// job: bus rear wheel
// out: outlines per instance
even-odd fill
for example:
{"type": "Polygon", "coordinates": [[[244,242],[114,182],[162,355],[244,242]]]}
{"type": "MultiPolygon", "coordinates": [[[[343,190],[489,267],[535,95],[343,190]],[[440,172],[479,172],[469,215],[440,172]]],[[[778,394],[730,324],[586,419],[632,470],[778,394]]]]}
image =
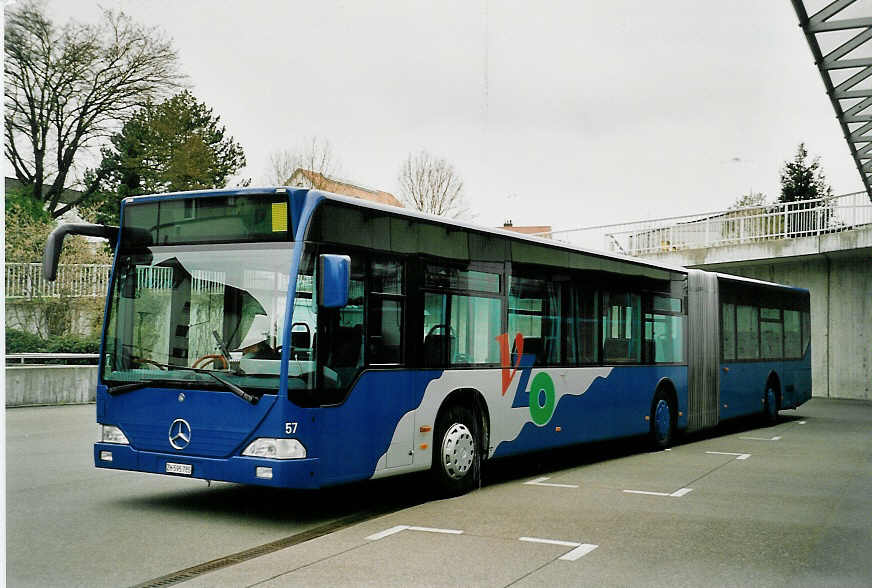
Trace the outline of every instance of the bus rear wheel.
{"type": "Polygon", "coordinates": [[[464,406],[454,405],[442,412],[437,420],[434,432],[433,460],[431,472],[441,494],[452,496],[463,494],[473,489],[480,475],[480,465],[481,459],[478,433],[473,412],[464,406]]]}
{"type": "Polygon", "coordinates": [[[776,423],[778,419],[778,398],[775,390],[773,386],[769,385],[766,390],[764,398],[764,418],[765,422],[771,425],[776,423]]]}
{"type": "Polygon", "coordinates": [[[670,447],[673,442],[675,432],[674,411],[670,397],[662,391],[658,391],[655,395],[652,405],[650,420],[651,424],[650,436],[652,445],[654,449],[664,449],[670,447]]]}

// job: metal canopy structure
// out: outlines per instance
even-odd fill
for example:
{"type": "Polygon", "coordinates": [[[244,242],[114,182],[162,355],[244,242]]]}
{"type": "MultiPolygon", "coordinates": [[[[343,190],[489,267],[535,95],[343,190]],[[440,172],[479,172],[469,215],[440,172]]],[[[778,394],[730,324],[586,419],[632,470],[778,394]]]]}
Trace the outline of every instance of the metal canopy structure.
{"type": "Polygon", "coordinates": [[[872,54],[872,16],[858,16],[856,8],[848,10],[857,0],[835,0],[809,17],[805,5],[810,0],[792,0],[792,2],[841,127],[869,198],[872,200],[872,108],[872,56],[859,56],[872,54]],[[844,37],[845,31],[857,33],[828,51],[826,55],[822,53],[820,41],[832,41],[826,37],[838,36],[840,42],[844,37]]]}

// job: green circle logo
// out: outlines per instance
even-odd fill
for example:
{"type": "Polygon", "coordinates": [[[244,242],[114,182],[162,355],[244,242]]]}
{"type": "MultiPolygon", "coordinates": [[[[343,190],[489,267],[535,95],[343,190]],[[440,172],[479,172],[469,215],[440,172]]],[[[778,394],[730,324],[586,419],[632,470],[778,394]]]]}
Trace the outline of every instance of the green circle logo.
{"type": "Polygon", "coordinates": [[[542,426],[548,423],[553,415],[555,407],[555,390],[553,381],[549,375],[544,372],[539,372],[533,379],[531,384],[529,408],[532,420],[537,426],[542,426]],[[540,404],[540,400],[544,400],[544,403],[540,404]]]}

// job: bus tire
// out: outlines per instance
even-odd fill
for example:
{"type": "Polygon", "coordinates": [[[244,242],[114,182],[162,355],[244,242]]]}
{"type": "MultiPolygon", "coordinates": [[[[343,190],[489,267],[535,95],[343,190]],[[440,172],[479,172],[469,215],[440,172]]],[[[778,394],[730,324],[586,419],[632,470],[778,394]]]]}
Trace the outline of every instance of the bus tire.
{"type": "Polygon", "coordinates": [[[660,389],[655,395],[652,403],[650,419],[650,438],[652,447],[656,450],[666,449],[672,445],[675,435],[676,424],[675,421],[675,410],[670,395],[660,389]]]}
{"type": "Polygon", "coordinates": [[[434,441],[431,473],[440,495],[457,496],[473,489],[480,477],[481,450],[474,412],[462,405],[455,404],[440,412],[434,431],[434,441]]]}
{"type": "Polygon", "coordinates": [[[772,425],[778,422],[778,412],[779,408],[778,403],[778,395],[772,384],[767,385],[767,386],[764,398],[764,410],[763,415],[765,423],[772,425]]]}

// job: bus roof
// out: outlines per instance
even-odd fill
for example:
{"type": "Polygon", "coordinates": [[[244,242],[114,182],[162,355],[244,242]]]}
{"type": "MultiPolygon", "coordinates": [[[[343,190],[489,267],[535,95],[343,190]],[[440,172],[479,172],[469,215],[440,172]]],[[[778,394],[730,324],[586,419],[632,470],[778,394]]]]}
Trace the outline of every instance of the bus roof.
{"type": "MultiPolygon", "coordinates": [[[[584,248],[546,238],[522,234],[517,232],[494,228],[397,207],[314,189],[306,191],[321,196],[327,200],[343,203],[356,207],[381,211],[390,214],[449,226],[458,227],[482,233],[500,236],[511,240],[531,242],[548,247],[616,261],[633,265],[686,274],[688,269],[681,266],[660,263],[604,251],[584,248]]],[[[258,187],[210,189],[182,192],[176,192],[128,197],[123,200],[123,204],[134,204],[147,201],[180,199],[187,197],[195,197],[266,194],[274,194],[289,190],[306,190],[288,186],[258,187]]]]}
{"type": "Polygon", "coordinates": [[[322,196],[326,199],[351,205],[356,207],[377,210],[394,215],[432,222],[448,226],[458,227],[487,234],[496,235],[513,240],[530,242],[550,247],[642,266],[680,273],[687,274],[688,270],[684,267],[659,263],[604,251],[588,249],[544,238],[501,229],[488,227],[471,223],[410,210],[317,190],[309,190],[322,196]]]}

